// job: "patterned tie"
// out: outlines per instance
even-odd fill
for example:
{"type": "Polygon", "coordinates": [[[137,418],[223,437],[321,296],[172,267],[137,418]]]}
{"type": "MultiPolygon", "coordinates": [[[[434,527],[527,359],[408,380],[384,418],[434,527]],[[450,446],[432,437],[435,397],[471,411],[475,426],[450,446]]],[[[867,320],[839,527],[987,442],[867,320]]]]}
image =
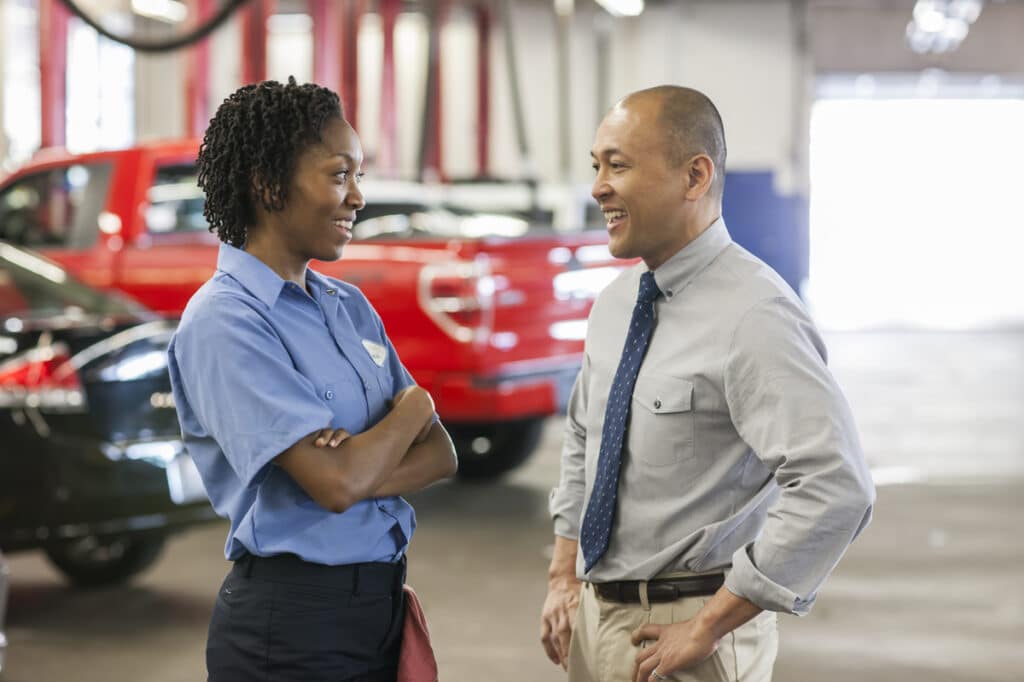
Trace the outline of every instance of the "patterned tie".
{"type": "Polygon", "coordinates": [[[615,513],[622,449],[632,396],[639,369],[647,349],[654,324],[654,301],[662,294],[649,270],[642,275],[637,299],[624,347],[607,402],[595,482],[582,524],[580,543],[585,561],[585,571],[589,572],[607,551],[615,513]]]}

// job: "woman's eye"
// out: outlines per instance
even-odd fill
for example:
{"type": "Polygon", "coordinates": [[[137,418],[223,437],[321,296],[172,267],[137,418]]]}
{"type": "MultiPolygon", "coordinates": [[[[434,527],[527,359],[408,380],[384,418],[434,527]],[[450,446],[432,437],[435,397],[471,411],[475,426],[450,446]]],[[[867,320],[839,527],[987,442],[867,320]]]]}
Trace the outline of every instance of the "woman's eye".
{"type": "Polygon", "coordinates": [[[592,164],[592,168],[595,173],[599,171],[599,166],[596,164],[592,164]]]}

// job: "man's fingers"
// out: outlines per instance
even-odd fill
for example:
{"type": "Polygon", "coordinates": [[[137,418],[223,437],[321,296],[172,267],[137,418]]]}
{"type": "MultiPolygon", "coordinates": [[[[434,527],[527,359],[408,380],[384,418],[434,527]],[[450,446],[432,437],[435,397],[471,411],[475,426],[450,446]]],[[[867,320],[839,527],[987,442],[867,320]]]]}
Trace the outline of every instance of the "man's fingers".
{"type": "Polygon", "coordinates": [[[569,651],[572,632],[566,627],[565,629],[561,630],[556,633],[558,640],[563,669],[567,668],[567,664],[569,656],[569,651]]]}
{"type": "Polygon", "coordinates": [[[658,646],[654,645],[640,649],[635,658],[635,660],[638,665],[642,663],[653,656],[658,655],[660,650],[658,646]]]}
{"type": "Polygon", "coordinates": [[[332,432],[331,429],[321,429],[318,433],[314,441],[314,445],[317,447],[321,447],[325,446],[329,437],[332,432]]]}
{"type": "Polygon", "coordinates": [[[656,656],[651,656],[638,666],[635,682],[649,682],[652,671],[656,669],[658,664],[660,661],[660,657],[656,656]]]}
{"type": "Polygon", "coordinates": [[[349,438],[350,434],[346,430],[342,429],[337,429],[332,436],[329,441],[330,447],[338,447],[341,443],[349,438]]]}
{"type": "Polygon", "coordinates": [[[541,642],[549,659],[556,665],[561,664],[561,657],[554,637],[553,632],[546,617],[542,622],[541,642]]]}
{"type": "Polygon", "coordinates": [[[560,664],[560,657],[554,639],[552,626],[548,614],[542,615],[540,637],[541,642],[549,659],[556,665],[560,664]]]}
{"type": "Polygon", "coordinates": [[[637,645],[646,640],[657,640],[660,636],[664,625],[653,624],[647,624],[633,631],[631,638],[633,645],[637,645]]]}

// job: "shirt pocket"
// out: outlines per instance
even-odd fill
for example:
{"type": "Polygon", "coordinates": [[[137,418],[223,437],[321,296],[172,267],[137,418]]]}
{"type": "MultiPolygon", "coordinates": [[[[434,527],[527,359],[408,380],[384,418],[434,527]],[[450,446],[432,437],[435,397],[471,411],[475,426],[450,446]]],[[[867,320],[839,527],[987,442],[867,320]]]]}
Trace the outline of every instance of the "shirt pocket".
{"type": "Polygon", "coordinates": [[[669,466],[692,458],[695,454],[694,441],[693,383],[685,379],[670,376],[640,377],[634,390],[629,439],[631,451],[640,461],[653,466],[669,466]]]}

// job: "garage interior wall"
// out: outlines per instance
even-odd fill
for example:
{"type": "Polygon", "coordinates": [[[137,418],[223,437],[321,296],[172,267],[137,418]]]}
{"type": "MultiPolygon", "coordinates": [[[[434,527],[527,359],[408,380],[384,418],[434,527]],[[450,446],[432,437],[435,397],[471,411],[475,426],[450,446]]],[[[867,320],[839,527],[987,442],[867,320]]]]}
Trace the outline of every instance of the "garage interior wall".
{"type": "MultiPolygon", "coordinates": [[[[588,186],[591,176],[589,149],[597,122],[614,100],[630,91],[662,83],[683,83],[705,91],[718,105],[725,121],[729,151],[725,216],[735,238],[768,261],[799,291],[807,273],[807,130],[815,73],[934,68],[1002,73],[1024,72],[1024,56],[1012,46],[1024,15],[1022,3],[989,3],[960,50],[942,57],[914,55],[905,45],[903,35],[914,2],[764,0],[651,2],[640,17],[612,19],[592,1],[576,0],[569,36],[569,139],[561,139],[557,68],[557,18],[550,0],[519,0],[512,3],[511,20],[531,159],[522,159],[518,149],[506,58],[505,33],[496,4],[492,7],[495,24],[490,43],[489,175],[506,178],[536,177],[543,182],[588,186]],[[563,153],[569,160],[568,174],[561,169],[563,153]]],[[[477,35],[473,4],[452,1],[442,32],[443,176],[454,178],[476,175],[476,89],[477,35]]],[[[414,177],[418,158],[426,76],[428,24],[423,13],[402,13],[396,28],[397,159],[400,176],[414,177]]],[[[138,139],[177,137],[184,131],[184,53],[137,57],[135,70],[136,132],[138,139]]],[[[364,14],[359,30],[359,107],[357,124],[370,160],[380,144],[380,81],[383,40],[379,15],[364,14]]],[[[210,106],[214,107],[241,83],[239,17],[235,17],[211,37],[210,106]]],[[[305,12],[303,0],[278,0],[278,13],[305,12]]],[[[297,60],[295,70],[308,71],[307,61],[297,60]]],[[[156,31],[139,19],[137,29],[156,31]]]]}
{"type": "MultiPolygon", "coordinates": [[[[781,0],[719,3],[651,3],[639,18],[611,19],[593,3],[577,2],[571,32],[571,181],[588,182],[591,175],[589,152],[592,136],[603,110],[628,91],[663,83],[685,83],[706,91],[722,109],[730,145],[729,169],[774,171],[783,191],[796,192],[803,172],[794,158],[794,141],[799,134],[794,107],[802,107],[804,84],[796,80],[805,56],[796,52],[791,3],[781,0]],[[596,102],[598,23],[606,23],[611,45],[604,91],[610,95],[609,102],[596,102]]],[[[521,89],[534,168],[526,168],[519,159],[505,57],[504,30],[496,25],[491,41],[491,174],[502,177],[519,177],[535,171],[546,182],[560,181],[556,78],[556,18],[549,0],[513,2],[512,12],[521,89]]],[[[445,176],[463,177],[475,174],[476,30],[471,7],[454,2],[442,32],[445,176]]],[[[402,13],[396,31],[396,68],[401,172],[408,177],[414,175],[422,115],[428,26],[423,14],[402,13]]],[[[183,89],[169,86],[182,71],[181,54],[139,57],[136,90],[140,112],[137,132],[140,139],[181,135],[183,128],[183,89]]],[[[379,120],[379,78],[382,43],[379,16],[368,13],[360,25],[359,131],[369,152],[377,146],[379,120]]],[[[215,34],[211,60],[211,102],[215,105],[240,84],[238,17],[215,34]]]]}

